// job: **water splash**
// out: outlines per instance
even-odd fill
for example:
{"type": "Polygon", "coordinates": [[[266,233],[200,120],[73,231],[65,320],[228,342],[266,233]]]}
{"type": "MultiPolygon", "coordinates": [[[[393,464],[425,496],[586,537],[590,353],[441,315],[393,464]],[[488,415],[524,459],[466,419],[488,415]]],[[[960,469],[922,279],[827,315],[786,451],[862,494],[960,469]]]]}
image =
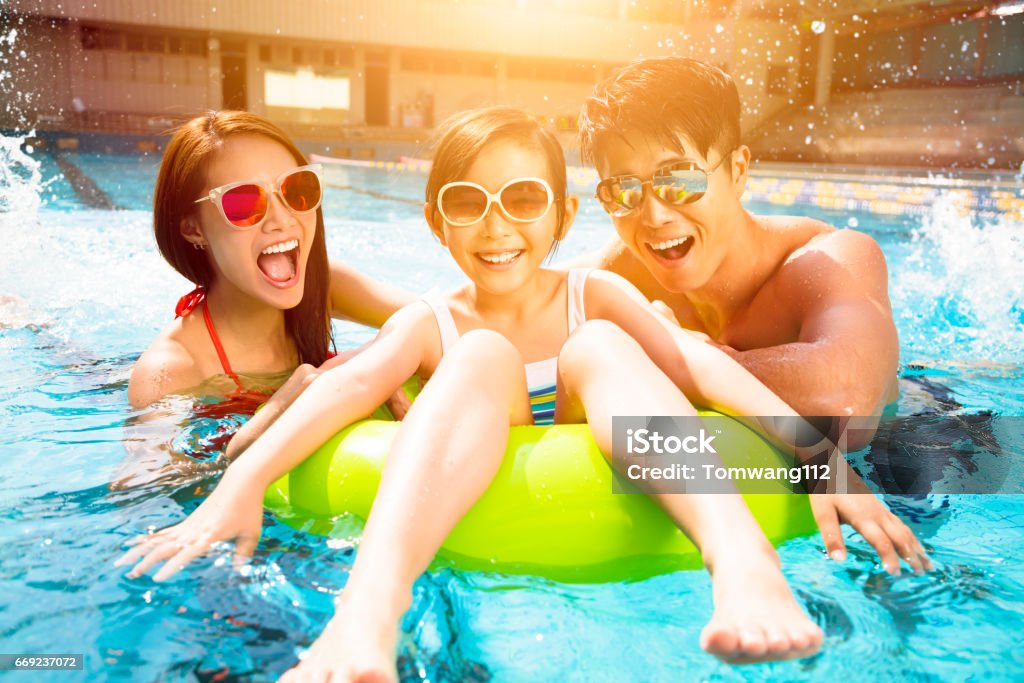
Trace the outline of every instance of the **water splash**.
{"type": "MultiPolygon", "coordinates": [[[[32,157],[23,147],[26,138],[0,136],[0,226],[4,226],[16,216],[18,221],[23,221],[27,218],[34,218],[41,204],[41,193],[44,187],[40,162],[32,157]]],[[[30,137],[35,132],[29,132],[30,137]]]]}
{"type": "Polygon", "coordinates": [[[1000,362],[1017,362],[1024,349],[1024,223],[1020,218],[1004,215],[993,221],[983,221],[973,214],[966,214],[953,195],[947,195],[938,201],[924,218],[922,226],[913,232],[911,252],[906,262],[906,270],[893,288],[895,310],[912,319],[907,327],[919,331],[916,338],[903,340],[924,355],[1000,362]]]}

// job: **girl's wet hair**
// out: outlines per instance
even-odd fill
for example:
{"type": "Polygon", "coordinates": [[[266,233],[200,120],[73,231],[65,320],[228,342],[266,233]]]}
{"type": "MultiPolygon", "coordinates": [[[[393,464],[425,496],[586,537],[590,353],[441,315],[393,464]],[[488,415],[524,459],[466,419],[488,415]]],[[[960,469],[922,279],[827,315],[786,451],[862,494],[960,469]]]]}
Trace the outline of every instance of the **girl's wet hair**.
{"type": "Polygon", "coordinates": [[[522,110],[505,106],[492,106],[459,113],[446,120],[439,128],[437,140],[433,149],[433,160],[426,188],[426,202],[432,207],[434,219],[438,220],[437,205],[438,193],[445,184],[465,179],[465,174],[482,151],[489,145],[496,142],[512,142],[541,151],[547,161],[548,176],[555,199],[554,206],[559,227],[558,235],[552,247],[552,254],[565,231],[567,184],[566,164],[562,147],[555,135],[536,119],[522,110]]]}
{"type": "MultiPolygon", "coordinates": [[[[241,135],[258,135],[276,142],[289,151],[299,167],[309,162],[284,131],[266,119],[251,113],[239,111],[221,111],[194,118],[178,128],[166,148],[159,171],[154,196],[154,231],[160,253],[175,270],[194,283],[208,289],[216,276],[208,252],[197,250],[180,234],[183,220],[197,219],[198,208],[194,201],[208,189],[206,173],[209,163],[221,149],[225,138],[241,135]]],[[[328,303],[329,267],[325,241],[322,208],[316,210],[316,229],[305,273],[303,298],[296,307],[285,311],[286,331],[295,343],[301,362],[318,365],[326,359],[332,340],[328,303]]]]}

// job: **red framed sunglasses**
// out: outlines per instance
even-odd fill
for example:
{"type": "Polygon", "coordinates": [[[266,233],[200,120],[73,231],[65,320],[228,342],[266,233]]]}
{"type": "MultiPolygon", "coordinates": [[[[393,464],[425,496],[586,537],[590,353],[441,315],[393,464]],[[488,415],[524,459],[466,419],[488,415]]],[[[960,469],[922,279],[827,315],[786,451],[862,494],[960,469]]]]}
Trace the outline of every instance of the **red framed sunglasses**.
{"type": "Polygon", "coordinates": [[[306,214],[316,210],[321,204],[323,194],[322,165],[312,164],[293,169],[283,174],[273,183],[246,181],[227,184],[213,189],[205,196],[195,200],[196,204],[211,200],[218,208],[223,218],[233,227],[240,230],[252,229],[262,224],[268,215],[270,194],[276,194],[289,211],[297,215],[306,214]]]}

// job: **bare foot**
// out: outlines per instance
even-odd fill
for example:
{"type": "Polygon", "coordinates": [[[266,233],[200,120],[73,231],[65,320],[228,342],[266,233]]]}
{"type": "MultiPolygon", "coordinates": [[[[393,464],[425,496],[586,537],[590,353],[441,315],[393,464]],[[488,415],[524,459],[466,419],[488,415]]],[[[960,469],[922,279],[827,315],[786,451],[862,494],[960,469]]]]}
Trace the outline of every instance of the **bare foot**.
{"type": "Polygon", "coordinates": [[[801,658],[814,654],[820,647],[823,635],[819,627],[807,617],[793,596],[779,568],[778,561],[773,551],[733,554],[720,560],[711,568],[715,609],[713,616],[701,635],[701,648],[729,663],[746,663],[801,658]]]}
{"type": "Polygon", "coordinates": [[[347,587],[338,602],[335,615],[298,665],[285,673],[279,681],[283,683],[295,683],[299,681],[321,681],[335,683],[396,683],[398,679],[396,665],[396,647],[400,620],[408,605],[391,610],[382,606],[388,602],[375,596],[357,595],[347,587]]]}

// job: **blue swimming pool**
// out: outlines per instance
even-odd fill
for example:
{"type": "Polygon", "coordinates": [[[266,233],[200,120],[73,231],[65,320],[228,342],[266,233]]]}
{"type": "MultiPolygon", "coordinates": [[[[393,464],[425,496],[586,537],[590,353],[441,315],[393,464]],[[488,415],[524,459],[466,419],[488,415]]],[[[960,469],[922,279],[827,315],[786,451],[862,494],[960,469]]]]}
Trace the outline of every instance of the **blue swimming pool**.
{"type": "MultiPolygon", "coordinates": [[[[156,171],[154,159],[67,154],[122,210],[85,209],[50,157],[40,156],[39,179],[19,186],[18,173],[0,191],[14,203],[0,214],[0,448],[6,467],[0,492],[0,653],[83,653],[85,671],[23,674],[24,680],[273,680],[321,630],[353,559],[353,549],[268,520],[254,563],[240,573],[230,569],[226,552],[216,553],[166,584],[126,579],[111,565],[125,539],[142,530],[178,521],[201,501],[214,479],[161,478],[120,491],[108,489],[128,457],[167,462],[166,445],[180,432],[188,402],[150,420],[127,408],[126,383],[133,360],[171,317],[175,300],[191,287],[160,260],[152,241],[148,203],[156,171]]],[[[732,668],[700,652],[696,641],[711,609],[710,582],[702,572],[683,572],[630,583],[571,586],[528,577],[444,571],[422,577],[403,629],[399,670],[407,680],[533,681],[890,679],[901,680],[1019,679],[1024,673],[1019,634],[1024,633],[1024,491],[1012,489],[1008,495],[936,495],[886,499],[926,543],[938,569],[928,576],[887,576],[864,541],[849,534],[850,558],[840,565],[825,561],[817,538],[795,539],[779,548],[785,571],[799,598],[827,635],[821,653],[809,660],[732,668]]],[[[919,217],[883,217],[869,213],[757,204],[752,209],[772,213],[801,212],[869,232],[879,240],[889,259],[893,301],[900,333],[904,393],[896,411],[904,416],[930,409],[954,415],[1024,415],[1024,226],[1018,218],[973,218],[941,198],[919,217]]],[[[326,210],[329,252],[367,272],[416,291],[450,287],[461,276],[421,223],[422,173],[382,169],[330,168],[326,210]]],[[[580,219],[558,254],[567,257],[600,246],[612,230],[596,203],[584,198],[580,219]]],[[[339,323],[336,336],[342,347],[366,340],[370,330],[339,323]]],[[[6,146],[7,165],[18,159],[17,146],[6,146]]]]}

